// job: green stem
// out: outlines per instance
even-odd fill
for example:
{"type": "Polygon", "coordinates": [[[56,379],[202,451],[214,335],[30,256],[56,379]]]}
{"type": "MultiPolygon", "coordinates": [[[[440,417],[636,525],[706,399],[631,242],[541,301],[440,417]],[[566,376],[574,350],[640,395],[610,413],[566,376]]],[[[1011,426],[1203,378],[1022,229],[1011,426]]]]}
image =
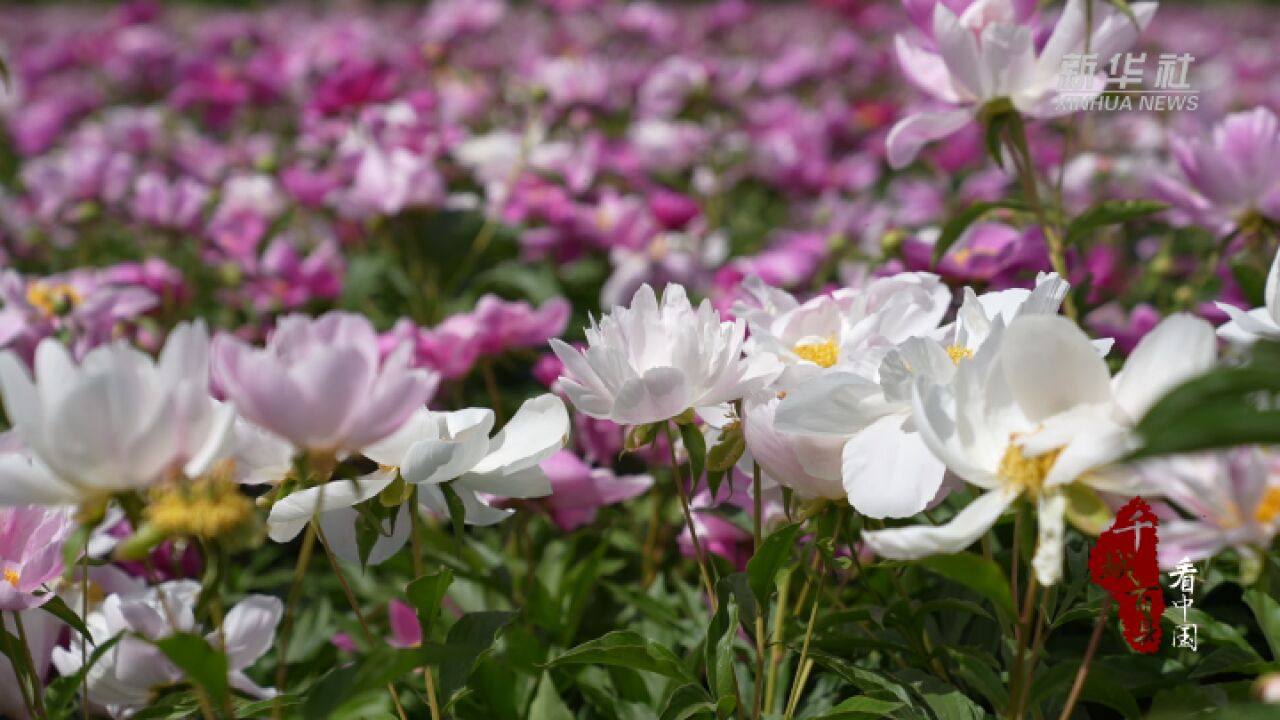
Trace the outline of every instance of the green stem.
{"type": "Polygon", "coordinates": [[[694,553],[711,607],[713,613],[717,611],[719,606],[717,597],[708,567],[708,562],[693,519],[688,493],[683,481],[683,474],[680,469],[681,465],[677,460],[675,446],[675,433],[672,429],[672,422],[664,422],[663,426],[667,439],[673,476],[681,504],[694,553]]]}
{"type": "MultiPolygon", "coordinates": [[[[808,654],[816,621],[816,617],[823,585],[826,578],[826,568],[819,551],[817,555],[819,576],[818,584],[811,607],[796,674],[793,680],[790,696],[784,716],[784,720],[791,720],[796,710],[808,676],[809,666],[808,654]]],[[[829,537],[833,540],[839,537],[842,524],[844,520],[845,513],[842,509],[837,512],[834,528],[829,537]]],[[[815,552],[817,549],[817,540],[814,544],[815,552]]]]}
{"type": "Polygon", "coordinates": [[[1090,669],[1093,658],[1097,650],[1109,613],[1111,601],[1110,595],[1104,595],[1097,619],[1084,656],[1080,665],[1065,705],[1060,716],[1060,720],[1068,720],[1081,694],[1090,669]]]}
{"type": "MultiPolygon", "coordinates": [[[[418,501],[418,487],[414,485],[410,498],[411,518],[411,549],[416,577],[422,577],[425,573],[423,562],[423,554],[421,534],[422,524],[418,501]]],[[[437,697],[433,672],[433,668],[429,665],[423,668],[428,702],[432,720],[440,720],[441,715],[437,697]]],[[[428,628],[422,628],[424,634],[428,628]]],[[[424,636],[424,641],[429,639],[424,636]]]]}
{"type": "Polygon", "coordinates": [[[295,568],[294,576],[289,593],[281,631],[279,656],[277,660],[276,679],[277,696],[273,708],[273,720],[282,720],[284,716],[283,696],[287,677],[287,655],[292,631],[295,612],[299,598],[303,579],[315,545],[318,517],[313,516],[306,529],[302,545],[295,568]]]}
{"type": "MultiPolygon", "coordinates": [[[[374,645],[376,641],[374,636],[361,609],[358,601],[339,563],[330,546],[317,519],[312,523],[316,528],[316,533],[324,550],[326,557],[357,620],[367,643],[374,645]]],[[[388,682],[386,688],[401,720],[407,720],[404,709],[401,703],[393,683],[388,682]]]]}
{"type": "MultiPolygon", "coordinates": [[[[1013,112],[1007,125],[1008,129],[1007,139],[1012,152],[1025,199],[1030,205],[1048,245],[1051,263],[1054,270],[1064,281],[1068,280],[1063,240],[1056,228],[1049,220],[1045,207],[1040,197],[1032,159],[1022,118],[1017,112],[1013,112]]],[[[1074,321],[1078,318],[1072,297],[1069,292],[1064,299],[1064,313],[1074,321]]]]}
{"type": "MultiPolygon", "coordinates": [[[[765,681],[765,652],[766,648],[764,635],[765,629],[763,613],[757,613],[755,620],[756,650],[756,675],[753,696],[753,720],[761,720],[763,693],[765,681]]],[[[759,463],[753,462],[753,509],[754,513],[753,528],[753,557],[758,553],[762,542],[762,500],[761,495],[762,475],[759,463]]]]}
{"type": "MultiPolygon", "coordinates": [[[[34,681],[29,682],[32,673],[29,666],[23,662],[24,658],[13,645],[16,639],[4,628],[3,619],[3,613],[0,613],[0,643],[5,654],[8,658],[24,704],[29,717],[39,717],[36,712],[31,690],[35,683],[34,681]]],[[[17,612],[10,613],[16,618],[17,612]]]]}

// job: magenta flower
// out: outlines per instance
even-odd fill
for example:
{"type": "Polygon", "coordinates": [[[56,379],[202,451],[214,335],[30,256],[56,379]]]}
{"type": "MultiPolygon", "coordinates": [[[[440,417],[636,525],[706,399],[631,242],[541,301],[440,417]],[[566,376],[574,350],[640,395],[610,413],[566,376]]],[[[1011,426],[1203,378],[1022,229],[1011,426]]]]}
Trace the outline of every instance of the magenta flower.
{"type": "Polygon", "coordinates": [[[1175,158],[1190,187],[1162,178],[1156,178],[1157,191],[1196,220],[1215,230],[1225,233],[1249,220],[1249,215],[1256,213],[1280,221],[1280,122],[1268,108],[1260,107],[1251,111],[1231,114],[1216,126],[1209,139],[1172,138],[1171,147],[1175,158]]]}
{"type": "MultiPolygon", "coordinates": [[[[1113,6],[1096,0],[1069,0],[1046,42],[1037,44],[1035,35],[1040,29],[1033,16],[1035,4],[1021,0],[904,0],[905,6],[921,31],[916,37],[898,35],[896,45],[898,61],[907,79],[947,108],[915,113],[899,121],[886,139],[887,159],[895,169],[909,165],[923,145],[954,134],[978,118],[979,110],[992,101],[1007,100],[1019,113],[1040,119],[1068,113],[1070,105],[1058,105],[1057,76],[1067,55],[1084,52],[1085,46],[1104,59],[1128,49],[1157,10],[1154,2],[1134,3],[1131,7],[1138,27],[1113,6]],[[1092,24],[1087,24],[1085,2],[1092,3],[1092,24]]],[[[1089,85],[1081,90],[1082,97],[1094,97],[1106,87],[1102,79],[1085,77],[1089,85]]]]}
{"type": "Polygon", "coordinates": [[[31,506],[0,509],[0,577],[0,610],[17,611],[41,606],[53,595],[48,591],[37,594],[46,584],[59,577],[63,571],[62,545],[75,526],[67,510],[31,506]]]}
{"type": "MultiPolygon", "coordinates": [[[[754,511],[754,503],[749,491],[752,481],[741,472],[734,469],[734,477],[725,479],[725,485],[719,489],[720,498],[713,498],[708,490],[702,490],[692,498],[693,523],[706,550],[726,558],[734,568],[744,569],[753,552],[753,534],[726,518],[710,512],[722,502],[738,506],[750,517],[754,511]],[[732,482],[732,490],[727,486],[732,482]]],[[[767,527],[769,522],[782,516],[784,511],[781,501],[781,493],[776,487],[762,491],[763,524],[767,527]]],[[[692,557],[692,543],[686,527],[677,539],[683,555],[692,557]]]]}
{"type": "Polygon", "coordinates": [[[572,451],[562,450],[541,463],[541,467],[551,482],[553,494],[539,502],[549,513],[554,523],[564,532],[569,532],[589,523],[594,519],[599,508],[619,503],[643,494],[653,485],[653,478],[648,475],[617,476],[608,468],[591,468],[572,451]]]}
{"type": "Polygon", "coordinates": [[[976,223],[971,225],[934,268],[932,262],[933,244],[915,239],[909,240],[902,245],[906,269],[920,271],[932,270],[948,280],[966,283],[984,283],[1003,288],[1025,284],[1024,276],[1049,269],[1049,259],[1046,245],[1037,230],[1025,231],[998,223],[976,223]]]}
{"type": "Polygon", "coordinates": [[[264,348],[255,348],[226,333],[215,338],[213,370],[219,386],[245,418],[293,443],[298,448],[318,452],[351,453],[390,435],[431,398],[438,380],[430,371],[409,368],[412,351],[406,344],[380,359],[377,333],[364,316],[334,311],[314,319],[303,315],[282,316],[264,348]]]}
{"type": "Polygon", "coordinates": [[[11,270],[0,274],[0,347],[15,350],[30,366],[39,340],[65,332],[76,357],[82,357],[91,349],[112,339],[119,323],[138,317],[156,306],[156,295],[142,287],[131,287],[113,282],[111,273],[83,270],[37,279],[26,279],[11,270]]]}
{"type": "Polygon", "coordinates": [[[1117,303],[1113,302],[1102,306],[1089,313],[1083,323],[1097,337],[1114,337],[1116,349],[1126,355],[1134,349],[1140,340],[1158,324],[1162,317],[1156,308],[1148,304],[1140,304],[1127,311],[1117,303]]]}

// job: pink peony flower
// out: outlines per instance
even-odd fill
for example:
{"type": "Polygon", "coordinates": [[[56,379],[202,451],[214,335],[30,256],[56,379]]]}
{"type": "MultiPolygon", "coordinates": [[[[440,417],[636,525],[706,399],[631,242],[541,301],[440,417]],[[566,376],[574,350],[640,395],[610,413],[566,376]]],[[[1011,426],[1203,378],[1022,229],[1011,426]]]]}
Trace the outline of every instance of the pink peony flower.
{"type": "Polygon", "coordinates": [[[219,385],[244,418],[283,437],[302,450],[339,453],[356,451],[391,434],[432,397],[438,378],[430,371],[409,368],[412,349],[405,344],[380,359],[378,335],[364,316],[334,311],[317,318],[291,314],[280,319],[264,348],[254,348],[234,336],[223,334],[215,338],[213,371],[219,385]]]}
{"type": "Polygon", "coordinates": [[[44,585],[60,577],[63,569],[62,545],[75,526],[67,510],[28,506],[0,509],[0,572],[4,573],[0,581],[0,610],[17,611],[42,606],[52,595],[44,585]]]}

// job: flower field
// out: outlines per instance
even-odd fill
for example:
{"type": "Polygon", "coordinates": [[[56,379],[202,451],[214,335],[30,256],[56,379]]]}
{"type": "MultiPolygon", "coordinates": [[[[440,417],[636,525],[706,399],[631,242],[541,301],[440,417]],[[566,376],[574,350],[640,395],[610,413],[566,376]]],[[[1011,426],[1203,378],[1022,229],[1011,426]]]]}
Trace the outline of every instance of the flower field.
{"type": "Polygon", "coordinates": [[[930,720],[1280,717],[1280,119],[1280,5],[1102,0],[886,0],[642,2],[571,0],[207,4],[136,2],[10,4],[0,14],[0,717],[550,720],[930,720]]]}

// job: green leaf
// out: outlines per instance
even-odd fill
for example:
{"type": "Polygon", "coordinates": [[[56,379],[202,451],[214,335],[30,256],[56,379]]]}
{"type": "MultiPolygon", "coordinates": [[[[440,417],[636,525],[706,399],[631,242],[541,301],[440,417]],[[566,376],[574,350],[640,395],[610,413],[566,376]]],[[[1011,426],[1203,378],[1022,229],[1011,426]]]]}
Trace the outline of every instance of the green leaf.
{"type": "Polygon", "coordinates": [[[778,575],[787,565],[801,529],[801,524],[796,523],[781,527],[764,538],[758,550],[748,562],[746,571],[750,587],[761,607],[765,607],[775,588],[778,575]]]}
{"type": "Polygon", "coordinates": [[[663,423],[648,423],[650,424],[637,425],[630,428],[627,432],[624,438],[624,450],[627,452],[634,452],[652,444],[656,440],[659,429],[663,426],[663,423]]]}
{"type": "Polygon", "coordinates": [[[40,606],[41,609],[57,618],[75,630],[83,637],[91,639],[90,632],[78,614],[74,611],[57,595],[52,595],[40,606]]]}
{"type": "Polygon", "coordinates": [[[410,582],[406,589],[406,596],[417,612],[424,639],[429,638],[436,619],[439,615],[442,603],[454,578],[453,573],[448,567],[443,567],[439,572],[422,576],[410,582]]]}
{"type": "Polygon", "coordinates": [[[698,684],[687,684],[679,687],[669,697],[660,714],[660,720],[689,720],[700,715],[714,715],[717,707],[710,701],[706,691],[698,684]]]}
{"type": "Polygon", "coordinates": [[[498,611],[483,611],[464,614],[449,630],[444,647],[449,660],[440,666],[440,687],[441,697],[451,702],[457,692],[463,688],[479,659],[491,650],[499,633],[515,618],[515,613],[498,611]]]}
{"type": "Polygon", "coordinates": [[[1147,200],[1105,200],[1095,204],[1071,220],[1065,233],[1064,242],[1066,246],[1073,246],[1099,227],[1120,224],[1165,210],[1169,207],[1166,203],[1147,200]]]}
{"type": "Polygon", "coordinates": [[[689,460],[692,482],[696,485],[703,472],[706,459],[706,448],[705,439],[699,428],[691,423],[678,425],[683,443],[685,447],[689,460]]]}
{"type": "Polygon", "coordinates": [[[730,472],[745,451],[745,439],[740,429],[735,431],[728,430],[722,434],[719,440],[709,451],[707,455],[707,468],[714,472],[730,472]]]}
{"type": "Polygon", "coordinates": [[[876,699],[868,696],[858,696],[844,701],[820,715],[814,716],[813,720],[877,720],[888,716],[894,711],[904,706],[901,702],[876,699]]]}
{"type": "Polygon", "coordinates": [[[228,673],[228,663],[225,654],[215,649],[200,635],[189,633],[177,633],[152,642],[159,649],[194,683],[204,689],[215,703],[222,703],[229,696],[228,673]]]}
{"type": "Polygon", "coordinates": [[[946,253],[960,238],[968,227],[988,213],[997,209],[1026,210],[1025,204],[1014,201],[997,201],[987,202],[983,201],[973,204],[958,213],[945,224],[934,246],[932,260],[932,264],[936,265],[946,253]]]}
{"type": "Polygon", "coordinates": [[[727,706],[730,712],[736,707],[738,694],[737,680],[734,668],[734,654],[733,645],[739,626],[737,605],[729,598],[721,598],[721,605],[708,628],[704,644],[704,657],[708,682],[716,698],[717,708],[727,706]]]}
{"type": "Polygon", "coordinates": [[[932,556],[918,561],[922,566],[951,580],[967,587],[993,602],[997,608],[1012,617],[1014,612],[1009,580],[1001,568],[992,561],[972,553],[956,553],[958,554],[932,556]]]}
{"type": "Polygon", "coordinates": [[[558,667],[574,664],[589,664],[625,667],[657,674],[686,683],[695,683],[696,679],[674,654],[668,648],[632,631],[614,631],[594,640],[589,641],[567,651],[549,663],[548,667],[558,667]]]}
{"type": "Polygon", "coordinates": [[[1261,354],[1271,352],[1269,346],[1260,344],[1253,352],[1261,358],[1252,365],[1217,368],[1175,387],[1151,407],[1137,425],[1137,432],[1144,443],[1129,459],[1247,444],[1270,444],[1280,441],[1280,410],[1270,408],[1280,388],[1280,370],[1262,363],[1261,354]]]}
{"type": "Polygon", "coordinates": [[[465,507],[461,499],[450,483],[442,483],[437,486],[443,494],[449,513],[455,541],[460,547],[463,542],[465,531],[465,522],[466,512],[465,507]]]}
{"type": "Polygon", "coordinates": [[[1248,589],[1243,593],[1243,600],[1253,613],[1257,621],[1261,632],[1266,640],[1271,651],[1273,660],[1280,660],[1280,604],[1260,587],[1255,586],[1248,589]]]}
{"type": "Polygon", "coordinates": [[[574,720],[574,715],[561,698],[549,674],[543,673],[527,716],[529,720],[574,720]]]}

